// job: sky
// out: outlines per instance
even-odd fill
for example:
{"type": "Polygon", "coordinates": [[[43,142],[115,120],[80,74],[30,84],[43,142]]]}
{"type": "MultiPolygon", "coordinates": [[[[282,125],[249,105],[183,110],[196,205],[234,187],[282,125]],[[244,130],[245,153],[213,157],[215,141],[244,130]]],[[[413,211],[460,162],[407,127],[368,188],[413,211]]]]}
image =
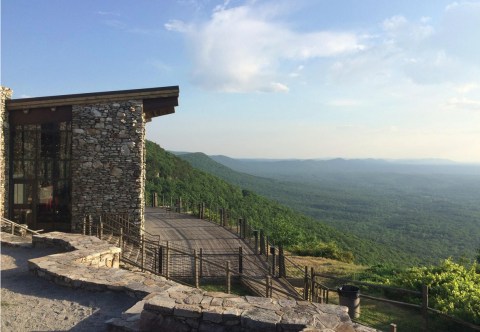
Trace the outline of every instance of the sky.
{"type": "Polygon", "coordinates": [[[463,162],[480,162],[480,0],[467,1],[299,0],[252,1],[176,0],[1,0],[1,84],[12,88],[17,98],[178,85],[180,89],[179,105],[175,114],[155,118],[147,126],[147,137],[167,150],[197,152],[243,158],[384,158],[393,159],[440,158],[463,162]]]}

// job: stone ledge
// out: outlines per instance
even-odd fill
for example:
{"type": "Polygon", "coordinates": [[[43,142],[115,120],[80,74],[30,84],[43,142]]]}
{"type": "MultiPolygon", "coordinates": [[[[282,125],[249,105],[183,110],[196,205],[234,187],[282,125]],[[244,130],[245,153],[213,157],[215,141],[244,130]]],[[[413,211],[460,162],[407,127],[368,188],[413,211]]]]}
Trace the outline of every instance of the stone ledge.
{"type": "Polygon", "coordinates": [[[1,244],[6,246],[13,247],[21,247],[28,248],[32,247],[32,241],[30,237],[22,237],[5,232],[1,232],[0,235],[0,240],[1,244]]]}
{"type": "Polygon", "coordinates": [[[53,232],[45,234],[33,236],[33,246],[54,246],[62,248],[68,252],[28,260],[29,269],[37,275],[61,285],[76,288],[83,288],[95,291],[104,291],[108,290],[124,292],[132,297],[140,299],[153,292],[162,291],[165,286],[170,287],[176,283],[161,277],[143,273],[136,273],[118,268],[121,249],[93,236],[86,236],[79,234],[70,234],[58,232],[53,232]]]}
{"type": "Polygon", "coordinates": [[[83,288],[94,291],[104,291],[108,290],[124,292],[133,297],[143,300],[124,314],[122,318],[112,319],[106,322],[110,330],[121,331],[150,331],[154,330],[175,331],[275,331],[372,332],[376,330],[352,323],[347,313],[347,308],[341,306],[311,303],[305,301],[285,300],[233,295],[219,292],[209,292],[179,284],[160,276],[117,269],[120,249],[92,236],[54,232],[33,236],[33,246],[58,246],[69,252],[47,256],[29,260],[29,269],[39,276],[61,285],[76,288],[83,288]]]}

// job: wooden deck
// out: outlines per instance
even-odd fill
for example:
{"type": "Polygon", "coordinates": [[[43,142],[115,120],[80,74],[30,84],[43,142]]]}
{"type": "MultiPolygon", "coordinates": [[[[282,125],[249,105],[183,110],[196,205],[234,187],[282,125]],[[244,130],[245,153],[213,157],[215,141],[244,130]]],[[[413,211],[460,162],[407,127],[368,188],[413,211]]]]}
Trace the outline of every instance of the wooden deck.
{"type": "MultiPolygon", "coordinates": [[[[238,257],[239,247],[242,247],[243,253],[243,273],[248,276],[260,280],[264,281],[268,272],[268,266],[264,260],[264,256],[254,255],[252,248],[235,234],[228,230],[212,222],[199,219],[195,217],[183,214],[167,211],[163,208],[146,208],[145,215],[145,227],[147,232],[158,235],[164,241],[168,241],[172,246],[192,249],[202,250],[205,259],[211,260],[218,264],[224,265],[228,259],[231,263],[232,269],[238,269],[238,257]]],[[[298,294],[290,286],[284,279],[272,278],[272,285],[289,293],[291,297],[273,290],[272,297],[277,298],[291,298],[298,294]]],[[[265,287],[255,282],[249,282],[248,286],[254,290],[257,294],[265,296],[265,287]]],[[[208,264],[203,264],[204,275],[210,274],[208,264]]]]}

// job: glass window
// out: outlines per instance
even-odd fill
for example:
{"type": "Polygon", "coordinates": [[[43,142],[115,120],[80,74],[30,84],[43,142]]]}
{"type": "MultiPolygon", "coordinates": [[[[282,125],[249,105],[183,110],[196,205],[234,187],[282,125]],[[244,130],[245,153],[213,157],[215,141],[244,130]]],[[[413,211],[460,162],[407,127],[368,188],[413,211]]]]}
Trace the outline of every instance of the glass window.
{"type": "Polygon", "coordinates": [[[12,132],[12,158],[13,196],[11,200],[13,216],[14,220],[34,226],[38,223],[70,222],[70,169],[71,147],[71,125],[68,121],[60,123],[49,123],[38,125],[14,125],[12,132]]]}
{"type": "Polygon", "coordinates": [[[28,204],[32,203],[33,197],[32,184],[30,183],[15,183],[14,186],[14,204],[20,204],[18,205],[28,204]]]}

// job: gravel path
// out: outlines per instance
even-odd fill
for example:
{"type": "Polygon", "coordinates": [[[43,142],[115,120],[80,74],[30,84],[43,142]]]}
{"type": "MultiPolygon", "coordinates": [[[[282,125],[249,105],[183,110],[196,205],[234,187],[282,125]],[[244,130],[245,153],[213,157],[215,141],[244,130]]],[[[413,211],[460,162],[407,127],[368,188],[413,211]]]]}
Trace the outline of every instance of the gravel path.
{"type": "Polygon", "coordinates": [[[135,304],[138,301],[124,294],[111,292],[92,292],[84,290],[62,287],[53,283],[35,276],[28,271],[27,261],[32,258],[39,257],[59,252],[54,248],[14,248],[1,245],[1,332],[16,331],[106,331],[105,321],[113,317],[120,317],[123,312],[135,304]]]}

